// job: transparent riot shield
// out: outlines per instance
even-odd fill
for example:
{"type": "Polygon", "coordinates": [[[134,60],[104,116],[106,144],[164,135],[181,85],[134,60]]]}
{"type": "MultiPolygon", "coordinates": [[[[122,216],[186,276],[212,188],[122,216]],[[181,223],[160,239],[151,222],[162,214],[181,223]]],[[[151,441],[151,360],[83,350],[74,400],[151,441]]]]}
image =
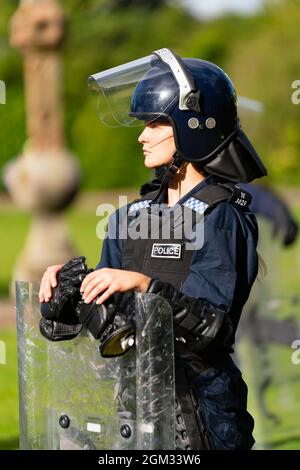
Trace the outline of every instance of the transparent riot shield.
{"type": "Polygon", "coordinates": [[[100,344],[83,330],[75,340],[53,343],[42,337],[39,331],[40,315],[38,297],[38,285],[34,283],[16,282],[19,374],[20,422],[20,449],[143,449],[174,449],[175,436],[174,425],[174,405],[175,399],[173,338],[171,309],[167,302],[160,297],[153,294],[136,294],[136,346],[120,358],[101,358],[98,348],[100,344]]]}
{"type": "Polygon", "coordinates": [[[265,273],[260,273],[244,310],[238,330],[237,345],[237,359],[247,384],[249,392],[249,409],[255,420],[255,435],[256,443],[255,448],[262,449],[300,449],[299,416],[300,396],[300,271],[299,242],[288,249],[282,249],[280,241],[272,236],[270,224],[259,219],[260,236],[258,250],[266,266],[265,273]]]}

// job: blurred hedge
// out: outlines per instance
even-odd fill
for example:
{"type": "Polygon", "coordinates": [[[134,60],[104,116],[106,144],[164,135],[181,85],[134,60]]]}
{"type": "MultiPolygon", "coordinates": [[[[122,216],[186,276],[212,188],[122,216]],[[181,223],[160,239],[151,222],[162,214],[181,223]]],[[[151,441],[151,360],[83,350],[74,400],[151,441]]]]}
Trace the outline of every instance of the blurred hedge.
{"type": "MultiPolygon", "coordinates": [[[[291,104],[291,83],[300,77],[298,56],[299,46],[298,26],[300,22],[299,2],[295,0],[286,0],[272,7],[272,2],[260,15],[253,17],[243,17],[227,16],[209,23],[197,21],[179,7],[179,2],[149,2],[129,0],[60,0],[69,18],[68,37],[63,51],[65,122],[69,147],[79,156],[84,174],[83,187],[90,189],[139,185],[149,174],[142,166],[142,157],[137,140],[139,129],[120,128],[116,129],[101,126],[97,119],[93,101],[87,92],[86,79],[92,73],[146,55],[157,48],[170,47],[185,57],[195,56],[214,61],[225,68],[234,81],[239,94],[262,100],[265,104],[265,113],[261,116],[246,116],[243,122],[268,165],[272,180],[276,183],[298,183],[300,179],[299,153],[300,141],[298,127],[300,106],[291,104]]],[[[19,2],[0,0],[0,78],[7,84],[7,104],[0,107],[0,135],[1,139],[0,158],[1,165],[21,151],[25,139],[24,106],[22,75],[22,63],[18,53],[8,46],[8,20],[19,2]]]]}

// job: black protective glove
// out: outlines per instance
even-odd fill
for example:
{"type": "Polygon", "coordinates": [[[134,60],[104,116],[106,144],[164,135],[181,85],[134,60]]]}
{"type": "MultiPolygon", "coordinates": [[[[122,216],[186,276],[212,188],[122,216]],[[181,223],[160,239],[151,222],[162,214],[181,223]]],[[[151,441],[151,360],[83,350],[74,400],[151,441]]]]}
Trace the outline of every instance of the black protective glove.
{"type": "Polygon", "coordinates": [[[283,246],[288,246],[294,243],[298,235],[299,228],[297,223],[287,208],[283,205],[279,205],[274,212],[273,217],[271,221],[273,224],[273,236],[279,236],[283,246]]]}
{"type": "Polygon", "coordinates": [[[232,325],[228,315],[221,309],[207,305],[202,299],[198,299],[187,296],[170,284],[156,279],[152,279],[147,292],[157,294],[167,300],[172,309],[174,324],[174,336],[178,339],[186,343],[191,351],[197,352],[201,351],[211,343],[218,347],[224,347],[228,348],[232,334],[232,325]]]}
{"type": "Polygon", "coordinates": [[[92,270],[87,268],[84,257],[74,258],[64,265],[58,275],[57,287],[53,289],[53,293],[49,302],[41,304],[40,333],[50,341],[57,341],[70,340],[76,337],[84,325],[96,339],[100,339],[100,352],[103,357],[112,357],[121,355],[128,351],[134,344],[134,327],[133,323],[134,309],[134,292],[113,294],[104,304],[98,305],[95,301],[89,304],[84,303],[79,290],[83,280],[92,270]]]}
{"type": "Polygon", "coordinates": [[[67,262],[61,269],[58,275],[57,282],[57,287],[52,289],[52,296],[49,302],[41,304],[41,312],[42,318],[40,321],[40,332],[46,338],[51,341],[55,341],[70,340],[76,337],[82,328],[77,316],[76,309],[78,303],[81,299],[81,295],[79,289],[82,282],[88,273],[92,271],[88,269],[85,263],[85,257],[76,257],[67,262]]]}
{"type": "Polygon", "coordinates": [[[105,303],[98,305],[95,301],[90,304],[86,304],[82,301],[78,302],[77,311],[78,319],[92,334],[94,338],[100,340],[100,347],[99,345],[100,354],[104,357],[113,357],[122,355],[134,346],[134,328],[135,301],[133,292],[116,293],[108,299],[105,303]]]}

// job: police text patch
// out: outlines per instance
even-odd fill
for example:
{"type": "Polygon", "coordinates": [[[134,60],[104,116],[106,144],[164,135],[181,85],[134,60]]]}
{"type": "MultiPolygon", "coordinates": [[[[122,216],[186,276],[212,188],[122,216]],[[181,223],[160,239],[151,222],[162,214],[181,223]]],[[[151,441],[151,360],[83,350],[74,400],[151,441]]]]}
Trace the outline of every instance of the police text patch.
{"type": "Polygon", "coordinates": [[[154,243],[152,247],[151,257],[156,258],[174,258],[179,259],[181,256],[181,245],[179,244],[164,244],[154,243]]]}

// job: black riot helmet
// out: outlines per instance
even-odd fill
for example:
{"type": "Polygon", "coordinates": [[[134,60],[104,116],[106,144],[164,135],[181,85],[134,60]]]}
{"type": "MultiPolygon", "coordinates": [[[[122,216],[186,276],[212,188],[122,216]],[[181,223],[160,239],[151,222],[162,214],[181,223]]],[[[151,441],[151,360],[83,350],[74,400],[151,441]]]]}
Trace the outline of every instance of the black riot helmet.
{"type": "Polygon", "coordinates": [[[136,125],[142,121],[167,120],[172,124],[177,152],[181,159],[198,164],[206,172],[236,182],[247,182],[267,174],[266,169],[244,132],[240,129],[237,113],[237,99],[234,87],[230,79],[223,70],[214,64],[200,59],[182,59],[168,49],[161,49],[146,57],[90,77],[90,87],[103,95],[106,106],[106,112],[103,106],[99,116],[105,122],[109,115],[120,125],[136,125]]]}

